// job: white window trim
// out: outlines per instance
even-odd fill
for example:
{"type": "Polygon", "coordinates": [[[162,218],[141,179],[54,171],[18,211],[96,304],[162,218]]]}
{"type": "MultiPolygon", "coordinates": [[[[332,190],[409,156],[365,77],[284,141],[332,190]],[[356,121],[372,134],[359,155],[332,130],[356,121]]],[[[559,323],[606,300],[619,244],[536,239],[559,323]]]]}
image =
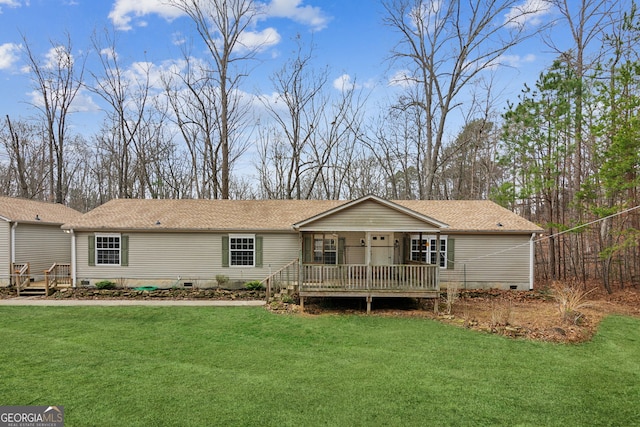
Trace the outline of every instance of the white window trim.
{"type": "MultiPolygon", "coordinates": [[[[436,240],[436,248],[440,247],[439,246],[438,237],[439,236],[430,234],[430,235],[423,234],[422,237],[423,240],[427,240],[429,242],[426,254],[429,261],[431,257],[431,245],[430,243],[432,239],[436,240]]],[[[442,269],[446,269],[448,262],[447,258],[448,248],[448,235],[440,235],[440,240],[445,240],[444,262],[444,266],[438,266],[442,269]]],[[[411,240],[420,240],[420,234],[411,235],[411,240]]],[[[410,254],[412,252],[410,248],[410,254]]],[[[429,262],[430,266],[432,264],[429,262]]]]}
{"type": "Polygon", "coordinates": [[[229,234],[229,268],[254,268],[256,263],[256,234],[229,234]],[[242,239],[244,238],[249,238],[253,240],[253,254],[252,258],[253,262],[251,265],[247,264],[248,265],[236,265],[232,263],[232,252],[237,250],[231,250],[232,243],[232,239],[242,239]]]}
{"type": "Polygon", "coordinates": [[[122,235],[119,233],[99,233],[94,235],[94,249],[95,251],[94,256],[95,262],[95,266],[106,267],[120,267],[122,262],[122,235]],[[118,237],[119,241],[119,246],[118,250],[119,254],[118,259],[118,264],[113,264],[109,263],[107,264],[98,262],[99,259],[98,254],[99,250],[103,250],[98,248],[98,240],[99,236],[101,238],[118,237]]]}

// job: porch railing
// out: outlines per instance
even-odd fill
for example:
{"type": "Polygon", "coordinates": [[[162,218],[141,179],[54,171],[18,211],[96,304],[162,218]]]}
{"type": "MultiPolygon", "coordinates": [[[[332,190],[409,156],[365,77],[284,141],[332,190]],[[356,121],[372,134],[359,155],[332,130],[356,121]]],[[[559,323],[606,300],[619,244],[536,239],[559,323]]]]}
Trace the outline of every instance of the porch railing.
{"type": "Polygon", "coordinates": [[[290,285],[297,285],[299,278],[299,259],[294,259],[286,265],[270,275],[262,281],[266,288],[267,300],[269,300],[272,293],[277,292],[284,288],[288,287],[290,285]]]}
{"type": "Polygon", "coordinates": [[[30,274],[30,263],[14,263],[13,266],[14,275],[13,273],[14,280],[14,284],[16,288],[18,297],[20,295],[20,291],[24,288],[29,284],[31,279],[30,274]]]}
{"type": "Polygon", "coordinates": [[[46,295],[49,295],[49,290],[55,288],[59,285],[72,285],[71,270],[70,264],[64,264],[54,263],[49,269],[44,271],[45,277],[45,287],[46,295]]]}
{"type": "Polygon", "coordinates": [[[301,271],[298,259],[292,261],[262,281],[267,290],[267,297],[276,292],[291,285],[299,285],[302,272],[302,282],[301,291],[336,291],[340,290],[357,291],[439,291],[438,269],[437,265],[423,264],[399,265],[376,265],[370,266],[363,264],[326,265],[304,264],[301,271]]]}
{"type": "Polygon", "coordinates": [[[342,265],[303,265],[303,285],[301,290],[351,290],[356,291],[379,290],[417,290],[435,291],[439,289],[438,276],[438,266],[426,264],[408,265],[372,265],[374,266],[352,264],[342,265]]]}

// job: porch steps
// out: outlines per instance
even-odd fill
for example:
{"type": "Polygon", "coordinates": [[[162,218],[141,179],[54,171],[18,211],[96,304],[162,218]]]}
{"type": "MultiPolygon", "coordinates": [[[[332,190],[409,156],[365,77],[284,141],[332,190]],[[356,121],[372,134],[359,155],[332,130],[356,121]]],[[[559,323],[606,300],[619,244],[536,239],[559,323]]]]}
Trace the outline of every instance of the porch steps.
{"type": "MultiPolygon", "coordinates": [[[[44,281],[39,282],[33,282],[24,288],[20,290],[20,296],[28,297],[29,296],[46,296],[46,289],[44,281]]],[[[53,294],[53,289],[49,289],[49,295],[53,294]]]]}

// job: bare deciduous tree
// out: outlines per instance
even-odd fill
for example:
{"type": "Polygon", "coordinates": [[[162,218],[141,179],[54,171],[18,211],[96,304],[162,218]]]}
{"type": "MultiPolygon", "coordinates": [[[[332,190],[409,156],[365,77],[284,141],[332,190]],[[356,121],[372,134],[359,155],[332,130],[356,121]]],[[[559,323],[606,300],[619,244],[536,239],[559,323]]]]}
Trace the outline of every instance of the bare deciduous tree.
{"type": "Polygon", "coordinates": [[[69,116],[72,111],[72,105],[82,86],[82,82],[86,57],[80,57],[80,61],[74,56],[70,37],[68,33],[64,44],[51,42],[51,48],[44,59],[39,58],[32,49],[26,38],[23,35],[24,49],[37,97],[33,104],[41,113],[44,119],[49,156],[49,170],[50,178],[49,185],[50,199],[58,203],[63,203],[68,189],[64,187],[66,165],[65,160],[65,144],[69,135],[69,116]]]}
{"type": "Polygon", "coordinates": [[[217,88],[217,110],[214,116],[218,121],[216,129],[220,150],[220,197],[227,200],[230,195],[230,175],[233,158],[231,147],[235,138],[240,138],[242,134],[241,124],[246,117],[246,109],[239,91],[241,82],[246,72],[239,68],[243,62],[253,57],[258,48],[244,42],[243,37],[249,27],[255,20],[259,13],[256,3],[252,0],[168,0],[168,3],[182,11],[192,20],[197,32],[210,53],[211,65],[208,76],[217,88]]]}
{"type": "Polygon", "coordinates": [[[264,105],[275,124],[271,132],[262,133],[265,144],[262,148],[261,171],[261,185],[269,196],[288,199],[297,199],[306,198],[307,189],[302,188],[307,173],[313,174],[313,170],[316,166],[308,151],[318,134],[321,116],[327,104],[327,98],[324,92],[328,77],[328,72],[326,68],[318,72],[314,71],[311,64],[312,49],[305,52],[298,36],[298,46],[295,55],[279,70],[270,78],[277,98],[273,101],[266,98],[261,98],[264,105]],[[275,180],[270,176],[269,170],[273,167],[277,172],[275,180]]]}
{"type": "Polygon", "coordinates": [[[21,120],[12,121],[7,114],[5,123],[0,128],[0,143],[9,160],[1,174],[6,182],[3,186],[3,194],[25,198],[42,198],[46,190],[48,166],[48,157],[46,147],[43,143],[42,132],[39,132],[35,125],[21,120]]]}
{"type": "Polygon", "coordinates": [[[117,188],[113,197],[133,197],[134,177],[137,177],[136,170],[137,154],[145,152],[139,148],[144,118],[147,113],[150,89],[149,64],[145,62],[138,62],[133,65],[133,72],[128,72],[124,68],[118,55],[116,41],[109,32],[105,31],[103,36],[93,35],[93,45],[98,54],[102,70],[98,73],[92,73],[96,84],[89,89],[105,101],[109,108],[106,112],[107,118],[101,139],[110,141],[111,155],[108,160],[111,165],[106,171],[115,171],[116,175],[117,188]],[[112,135],[106,138],[107,133],[112,135]]]}
{"type": "Polygon", "coordinates": [[[526,18],[537,11],[518,6],[523,2],[516,0],[487,0],[473,1],[453,0],[449,2],[413,0],[388,0],[383,2],[386,12],[385,23],[399,33],[399,41],[391,53],[392,60],[404,68],[402,76],[396,78],[397,83],[412,87],[399,100],[396,107],[403,109],[420,109],[424,115],[424,165],[419,171],[419,198],[426,199],[433,197],[435,176],[440,163],[441,150],[446,142],[446,132],[454,110],[463,108],[462,97],[465,89],[483,72],[499,64],[502,56],[514,46],[533,33],[526,26],[526,18]]]}

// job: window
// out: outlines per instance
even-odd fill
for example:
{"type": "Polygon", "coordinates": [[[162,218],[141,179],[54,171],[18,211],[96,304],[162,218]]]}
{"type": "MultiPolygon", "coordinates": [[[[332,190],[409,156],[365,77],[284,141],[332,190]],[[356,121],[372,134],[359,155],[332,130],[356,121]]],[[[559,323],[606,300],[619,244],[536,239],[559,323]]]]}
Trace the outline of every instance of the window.
{"type": "Polygon", "coordinates": [[[229,235],[229,257],[231,266],[255,266],[255,235],[229,235]]]}
{"type": "Polygon", "coordinates": [[[313,236],[313,262],[319,264],[329,264],[333,265],[337,264],[337,238],[333,236],[327,236],[323,234],[317,234],[313,236]]]}
{"type": "Polygon", "coordinates": [[[95,235],[95,255],[96,265],[121,265],[121,236],[118,234],[95,235]]]}
{"type": "MultiPolygon", "coordinates": [[[[411,243],[411,260],[414,261],[423,262],[431,264],[436,264],[437,260],[437,253],[436,236],[423,236],[421,241],[419,236],[412,236],[411,243]]],[[[440,236],[440,267],[447,267],[447,240],[446,236],[440,236]]]]}

